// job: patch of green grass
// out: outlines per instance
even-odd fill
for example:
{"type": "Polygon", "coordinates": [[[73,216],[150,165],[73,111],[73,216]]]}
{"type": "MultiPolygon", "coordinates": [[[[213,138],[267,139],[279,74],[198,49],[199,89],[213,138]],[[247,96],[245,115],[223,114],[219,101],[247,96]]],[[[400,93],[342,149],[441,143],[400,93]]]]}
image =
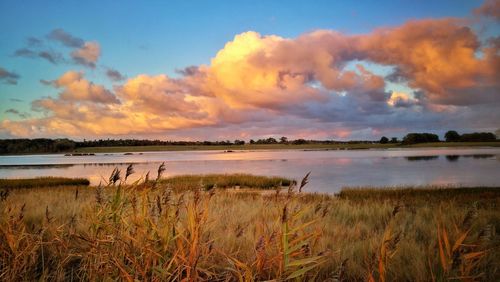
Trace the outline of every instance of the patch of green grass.
{"type": "Polygon", "coordinates": [[[88,179],[82,178],[74,178],[52,177],[38,177],[40,178],[20,179],[0,179],[0,188],[9,188],[13,189],[22,188],[34,188],[45,187],[68,186],[88,186],[90,183],[88,179]]]}
{"type": "Polygon", "coordinates": [[[175,190],[186,190],[202,186],[209,190],[214,187],[223,188],[232,188],[237,187],[259,189],[271,189],[276,187],[289,186],[293,181],[293,180],[281,177],[277,177],[257,176],[249,174],[208,174],[204,175],[185,175],[175,176],[161,180],[161,182],[168,185],[175,190]]]}

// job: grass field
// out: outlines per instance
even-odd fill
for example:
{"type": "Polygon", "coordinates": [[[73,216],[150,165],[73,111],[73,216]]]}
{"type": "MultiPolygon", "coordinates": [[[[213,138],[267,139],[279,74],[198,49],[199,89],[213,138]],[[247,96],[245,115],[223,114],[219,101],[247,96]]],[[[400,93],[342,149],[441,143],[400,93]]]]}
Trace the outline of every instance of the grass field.
{"type": "MultiPolygon", "coordinates": [[[[232,188],[237,187],[255,189],[270,189],[285,186],[289,186],[293,180],[281,177],[275,177],[259,176],[248,174],[192,174],[190,175],[179,175],[161,179],[160,182],[169,188],[177,191],[188,190],[201,187],[205,189],[220,188],[232,188]]],[[[18,179],[0,179],[0,189],[38,188],[68,186],[86,186],[90,185],[89,180],[84,178],[43,177],[38,178],[18,179]]],[[[124,182],[123,179],[119,179],[118,182],[124,182]]]]}
{"type": "MultiPolygon", "coordinates": [[[[207,191],[199,183],[183,191],[169,188],[174,183],[184,183],[182,179],[141,182],[131,186],[79,187],[71,186],[40,189],[14,189],[3,195],[0,202],[0,280],[105,280],[148,281],[183,280],[248,281],[273,279],[307,281],[438,281],[465,280],[499,281],[500,275],[500,237],[496,232],[500,227],[500,188],[478,188],[442,189],[438,187],[377,190],[368,188],[344,189],[338,196],[307,193],[307,178],[288,189],[270,191],[214,188],[207,191]]],[[[199,179],[188,179],[191,184],[199,179]]]]}
{"type": "Polygon", "coordinates": [[[232,188],[237,187],[241,188],[262,189],[271,189],[290,185],[293,180],[280,177],[274,177],[258,176],[247,174],[208,174],[204,175],[180,175],[167,178],[160,181],[171,189],[178,191],[188,190],[202,186],[203,189],[222,188],[232,188]]]}
{"type": "Polygon", "coordinates": [[[75,152],[84,153],[106,153],[129,152],[167,151],[186,151],[209,150],[284,150],[288,149],[299,150],[324,150],[328,149],[332,150],[341,149],[346,149],[350,150],[359,149],[369,149],[400,148],[455,147],[500,147],[500,142],[440,142],[436,143],[427,143],[404,146],[397,144],[305,144],[301,145],[283,144],[253,144],[222,146],[224,145],[218,145],[182,146],[178,145],[164,146],[138,146],[116,147],[92,147],[78,148],[75,152]]]}

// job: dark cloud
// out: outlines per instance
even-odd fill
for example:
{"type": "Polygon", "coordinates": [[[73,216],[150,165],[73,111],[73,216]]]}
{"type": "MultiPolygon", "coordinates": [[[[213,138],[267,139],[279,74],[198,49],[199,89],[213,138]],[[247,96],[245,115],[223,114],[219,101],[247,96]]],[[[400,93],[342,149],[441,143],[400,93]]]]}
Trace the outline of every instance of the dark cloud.
{"type": "Polygon", "coordinates": [[[19,75],[13,72],[8,71],[5,69],[1,67],[0,68],[0,82],[4,83],[5,84],[16,85],[18,80],[20,77],[19,75]]]}
{"type": "Polygon", "coordinates": [[[85,44],[80,48],[73,50],[70,55],[74,62],[77,64],[83,65],[87,67],[94,68],[96,67],[96,62],[98,61],[100,54],[100,45],[96,42],[85,42],[85,44]]]}
{"type": "Polygon", "coordinates": [[[65,61],[62,54],[58,52],[51,50],[46,50],[36,51],[26,48],[21,48],[17,50],[16,50],[13,55],[19,57],[31,58],[32,59],[41,58],[50,62],[51,63],[56,65],[65,61]]]}
{"type": "Polygon", "coordinates": [[[31,47],[41,46],[43,44],[43,40],[40,39],[35,37],[29,37],[25,40],[27,41],[27,45],[31,47]]]}
{"type": "Polygon", "coordinates": [[[53,84],[54,86],[53,81],[41,79],[40,82],[41,84],[49,86],[53,86],[53,84]]]}
{"type": "Polygon", "coordinates": [[[16,50],[13,55],[15,56],[22,57],[33,58],[37,57],[37,56],[36,52],[31,50],[27,48],[21,48],[17,50],[16,50]]]}
{"type": "Polygon", "coordinates": [[[74,36],[70,34],[62,29],[58,28],[60,29],[55,29],[48,34],[47,37],[50,40],[57,41],[61,43],[65,46],[73,48],[78,48],[82,47],[85,43],[83,39],[74,36]]]}
{"type": "Polygon", "coordinates": [[[63,55],[59,53],[54,51],[46,50],[45,51],[41,51],[37,53],[38,57],[42,58],[50,62],[51,63],[56,65],[64,61],[63,55]]]}
{"type": "Polygon", "coordinates": [[[409,100],[400,99],[396,99],[393,104],[394,107],[399,108],[407,108],[412,107],[415,103],[413,101],[409,100]]]}
{"type": "Polygon", "coordinates": [[[70,54],[71,59],[67,58],[60,52],[54,50],[45,45],[43,40],[34,36],[26,38],[26,46],[18,49],[14,52],[13,56],[35,59],[41,58],[55,65],[62,63],[69,63],[71,62],[92,68],[96,68],[96,63],[100,55],[100,45],[96,42],[87,42],[82,39],[72,35],[62,29],[55,29],[49,33],[46,37],[49,40],[58,42],[67,47],[71,48],[72,50],[70,54]]]}
{"type": "Polygon", "coordinates": [[[20,117],[24,119],[28,118],[29,116],[30,118],[30,114],[26,113],[23,113],[15,109],[11,108],[5,111],[5,113],[15,115],[20,117]]]}
{"type": "Polygon", "coordinates": [[[110,68],[109,67],[106,71],[106,73],[107,77],[113,81],[117,82],[120,81],[124,80],[126,77],[118,71],[114,69],[110,68]]]}
{"type": "Polygon", "coordinates": [[[500,49],[500,36],[495,36],[497,37],[492,37],[487,39],[487,46],[497,49],[500,49]]]}
{"type": "Polygon", "coordinates": [[[408,74],[405,74],[401,68],[396,67],[391,73],[386,76],[385,77],[386,80],[395,83],[403,83],[407,81],[408,74]]]}
{"type": "Polygon", "coordinates": [[[11,108],[5,111],[5,113],[8,113],[18,115],[19,113],[19,111],[15,109],[11,108]]]}
{"type": "Polygon", "coordinates": [[[184,76],[191,76],[196,75],[199,71],[199,70],[198,66],[189,66],[182,69],[176,69],[175,71],[180,74],[184,76]]]}
{"type": "Polygon", "coordinates": [[[490,17],[495,19],[496,21],[500,21],[500,0],[486,0],[483,4],[483,5],[478,8],[474,10],[474,14],[480,16],[490,17]]]}

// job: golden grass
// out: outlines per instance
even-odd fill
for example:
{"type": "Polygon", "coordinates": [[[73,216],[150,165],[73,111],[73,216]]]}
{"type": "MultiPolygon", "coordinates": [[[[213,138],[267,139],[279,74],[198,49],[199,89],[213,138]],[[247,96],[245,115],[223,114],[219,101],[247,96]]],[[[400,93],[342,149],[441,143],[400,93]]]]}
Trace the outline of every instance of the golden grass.
{"type": "MultiPolygon", "coordinates": [[[[306,180],[291,188],[269,193],[241,190],[212,189],[208,191],[194,189],[177,192],[169,188],[167,183],[160,181],[153,187],[151,183],[131,185],[81,188],[75,187],[12,190],[8,196],[0,202],[0,280],[146,280],[150,281],[181,280],[189,281],[204,280],[252,281],[269,279],[311,281],[358,281],[362,280],[383,281],[475,280],[496,281],[500,278],[500,239],[495,230],[500,227],[500,190],[478,192],[457,194],[453,197],[431,197],[437,189],[429,189],[428,194],[411,193],[407,190],[394,192],[407,195],[403,197],[369,197],[365,199],[302,193],[306,180]]],[[[374,194],[367,190],[365,195],[374,194]]]]}
{"type": "Polygon", "coordinates": [[[258,189],[270,189],[285,186],[290,186],[293,180],[281,177],[275,177],[259,176],[248,174],[205,174],[203,175],[196,174],[192,175],[182,175],[169,177],[161,180],[161,183],[165,184],[175,190],[187,190],[199,187],[200,185],[209,190],[215,187],[220,188],[232,188],[236,187],[258,189]]]}

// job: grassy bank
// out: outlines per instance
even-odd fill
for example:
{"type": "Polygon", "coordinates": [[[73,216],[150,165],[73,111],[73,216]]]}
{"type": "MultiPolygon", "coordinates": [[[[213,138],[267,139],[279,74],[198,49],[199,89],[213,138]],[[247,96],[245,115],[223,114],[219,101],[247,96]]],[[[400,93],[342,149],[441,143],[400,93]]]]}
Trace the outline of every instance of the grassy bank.
{"type": "Polygon", "coordinates": [[[363,280],[388,281],[471,280],[496,281],[500,278],[500,239],[495,230],[500,230],[500,190],[486,188],[436,189],[399,189],[379,191],[367,189],[345,190],[337,197],[332,195],[304,194],[306,180],[291,188],[272,193],[218,188],[204,192],[195,188],[181,192],[170,189],[168,181],[119,187],[114,186],[81,188],[75,187],[13,190],[0,203],[0,280],[146,280],[151,281],[180,280],[193,281],[198,279],[240,281],[278,279],[358,281],[363,280]]]}
{"type": "Polygon", "coordinates": [[[75,152],[84,153],[108,153],[131,152],[165,151],[187,151],[210,150],[284,150],[288,149],[299,150],[331,150],[344,149],[348,150],[365,149],[406,148],[421,147],[419,148],[432,147],[500,147],[500,142],[439,142],[437,143],[427,143],[411,145],[389,144],[303,144],[299,145],[285,144],[256,144],[234,145],[218,145],[182,146],[178,145],[164,146],[134,146],[112,147],[90,147],[78,148],[75,152]]]}
{"type": "Polygon", "coordinates": [[[174,190],[179,190],[179,191],[192,189],[197,187],[201,187],[209,190],[215,187],[220,188],[232,188],[236,187],[258,189],[270,189],[285,186],[289,186],[293,180],[281,177],[277,177],[257,176],[249,174],[208,174],[204,175],[183,175],[175,176],[164,179],[161,180],[161,183],[174,190]]]}
{"type": "Polygon", "coordinates": [[[52,177],[38,177],[40,178],[18,179],[0,179],[0,188],[9,188],[13,189],[24,188],[38,188],[45,187],[68,186],[87,186],[90,184],[89,180],[82,178],[74,178],[52,177]]]}
{"type": "Polygon", "coordinates": [[[303,144],[299,145],[285,144],[247,144],[243,145],[210,145],[188,146],[190,145],[183,146],[179,145],[163,146],[134,146],[112,147],[90,147],[78,148],[75,152],[96,153],[106,153],[129,152],[167,151],[191,151],[214,150],[281,150],[292,149],[296,150],[317,149],[357,149],[380,148],[386,148],[393,147],[393,144],[303,144]]]}
{"type": "Polygon", "coordinates": [[[424,143],[408,145],[400,145],[401,147],[418,148],[423,148],[436,147],[440,148],[445,147],[494,147],[500,147],[500,141],[495,141],[497,142],[442,142],[424,143]]]}
{"type": "Polygon", "coordinates": [[[352,201],[363,201],[382,200],[403,201],[417,199],[422,200],[437,201],[450,200],[469,201],[472,199],[478,199],[491,197],[495,198],[500,192],[499,187],[475,187],[473,188],[461,187],[424,186],[426,187],[411,187],[391,188],[383,187],[375,188],[371,187],[367,188],[345,188],[337,194],[339,198],[352,201]]]}

